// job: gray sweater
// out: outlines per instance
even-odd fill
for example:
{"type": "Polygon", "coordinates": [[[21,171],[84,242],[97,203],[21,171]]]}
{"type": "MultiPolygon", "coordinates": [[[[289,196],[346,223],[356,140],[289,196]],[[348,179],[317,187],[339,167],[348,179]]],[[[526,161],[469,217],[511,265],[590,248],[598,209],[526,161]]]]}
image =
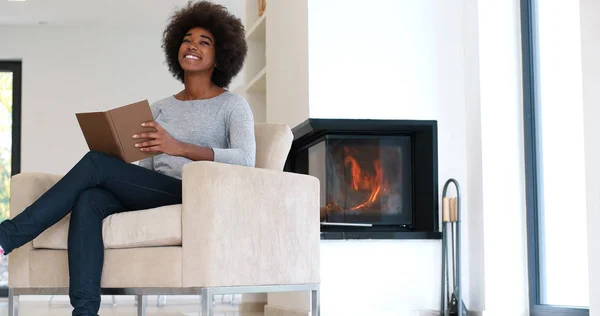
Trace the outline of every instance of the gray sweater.
{"type": "MultiPolygon", "coordinates": [[[[171,136],[180,141],[206,147],[212,148],[214,152],[214,161],[224,163],[248,166],[254,166],[256,150],[253,116],[249,105],[244,98],[231,92],[227,91],[220,95],[206,100],[181,101],[172,96],[153,103],[151,107],[155,121],[159,123],[171,136]]],[[[162,154],[139,161],[138,165],[181,180],[183,165],[192,161],[186,158],[162,154]]]]}

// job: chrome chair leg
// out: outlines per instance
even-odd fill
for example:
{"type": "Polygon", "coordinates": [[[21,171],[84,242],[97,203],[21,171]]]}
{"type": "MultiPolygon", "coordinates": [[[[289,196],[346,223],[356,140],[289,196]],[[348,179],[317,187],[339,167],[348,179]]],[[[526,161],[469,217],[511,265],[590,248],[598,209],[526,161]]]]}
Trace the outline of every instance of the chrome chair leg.
{"type": "Polygon", "coordinates": [[[213,296],[211,293],[210,289],[206,288],[202,288],[201,291],[201,314],[199,315],[206,316],[214,316],[213,311],[213,296]]]}
{"type": "Polygon", "coordinates": [[[9,307],[8,314],[10,316],[18,316],[19,304],[19,295],[15,295],[12,289],[9,289],[8,306],[9,307]]]}
{"type": "Polygon", "coordinates": [[[319,290],[312,290],[311,293],[311,316],[319,316],[320,314],[320,295],[319,290]]]}
{"type": "Polygon", "coordinates": [[[140,316],[145,316],[146,312],[147,302],[147,296],[145,295],[137,295],[137,315],[140,316]]]}

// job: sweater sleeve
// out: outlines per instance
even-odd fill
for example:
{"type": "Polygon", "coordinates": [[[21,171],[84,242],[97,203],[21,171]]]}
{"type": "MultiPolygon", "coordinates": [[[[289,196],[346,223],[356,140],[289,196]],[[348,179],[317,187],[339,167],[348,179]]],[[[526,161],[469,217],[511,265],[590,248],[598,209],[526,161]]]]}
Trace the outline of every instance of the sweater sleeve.
{"type": "Polygon", "coordinates": [[[233,108],[229,117],[227,126],[228,130],[228,138],[229,148],[213,148],[214,154],[214,161],[217,162],[255,167],[256,146],[254,130],[254,121],[252,112],[248,103],[243,99],[233,108]]]}

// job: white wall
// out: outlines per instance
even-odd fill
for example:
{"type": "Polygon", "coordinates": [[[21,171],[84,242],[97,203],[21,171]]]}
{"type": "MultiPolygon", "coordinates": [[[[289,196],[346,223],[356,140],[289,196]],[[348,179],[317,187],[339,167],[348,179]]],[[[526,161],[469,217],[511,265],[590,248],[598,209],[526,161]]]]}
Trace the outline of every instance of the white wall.
{"type": "MultiPolygon", "coordinates": [[[[470,310],[483,310],[490,315],[524,315],[528,312],[526,248],[521,61],[519,0],[496,2],[469,0],[449,3],[429,1],[371,1],[367,5],[362,1],[331,1],[310,1],[309,14],[310,117],[337,118],[436,119],[439,124],[439,163],[440,187],[449,176],[459,179],[465,198],[464,265],[465,302],[470,310]],[[336,23],[329,23],[334,15],[336,23]]],[[[439,272],[419,270],[411,276],[399,273],[393,282],[367,280],[368,268],[377,266],[374,262],[395,261],[397,253],[405,254],[403,258],[427,267],[439,265],[436,242],[407,241],[339,242],[322,242],[322,312],[333,315],[345,307],[337,297],[353,297],[354,287],[367,287],[382,296],[357,304],[363,311],[370,306],[372,314],[384,314],[391,311],[439,309],[438,289],[439,272]],[[355,271],[351,279],[338,271],[341,265],[345,271],[355,271]],[[368,253],[368,259],[360,259],[360,253],[368,253]],[[351,267],[347,268],[349,258],[355,260],[351,267]],[[420,252],[411,247],[420,244],[420,252]],[[391,295],[394,291],[404,295],[391,295]]]]}
{"type": "Polygon", "coordinates": [[[367,1],[353,0],[309,0],[309,101],[310,117],[321,118],[379,118],[430,119],[436,116],[438,105],[449,103],[436,93],[442,88],[440,74],[448,61],[444,59],[447,55],[440,46],[458,42],[452,28],[457,26],[448,20],[455,18],[456,5],[441,4],[437,1],[385,0],[367,1]]]}
{"type": "MultiPolygon", "coordinates": [[[[311,0],[309,5],[309,115],[314,118],[385,119],[438,119],[439,172],[440,192],[445,181],[452,177],[460,182],[463,192],[463,198],[468,199],[465,105],[465,86],[464,33],[463,10],[470,8],[461,1],[446,2],[434,1],[388,0],[368,1],[356,0],[311,0]]],[[[392,241],[325,241],[321,242],[322,308],[323,315],[396,315],[413,310],[440,310],[441,250],[439,241],[396,240],[392,241]],[[350,306],[342,300],[349,298],[353,302],[350,306]]],[[[463,279],[465,300],[469,307],[482,305],[475,302],[470,305],[469,280],[469,259],[470,227],[463,225],[463,279]]],[[[469,204],[465,202],[463,210],[465,223],[470,223],[469,204]]],[[[471,21],[476,20],[476,14],[471,13],[471,21]]]]}
{"type": "Polygon", "coordinates": [[[524,174],[524,154],[521,57],[519,0],[508,1],[479,1],[479,41],[481,116],[483,227],[484,279],[484,306],[486,315],[528,315],[525,191],[524,174]]]}
{"type": "Polygon", "coordinates": [[[469,280],[465,285],[469,290],[468,309],[476,311],[484,310],[485,287],[484,272],[485,274],[483,235],[483,187],[482,156],[482,132],[480,98],[479,33],[478,9],[479,7],[478,0],[465,0],[463,4],[463,25],[464,43],[463,48],[464,54],[463,58],[465,69],[465,124],[467,177],[468,187],[466,191],[466,200],[469,218],[465,221],[469,229],[467,237],[468,243],[468,257],[470,269],[468,270],[469,280]]]}
{"type": "Polygon", "coordinates": [[[441,252],[438,241],[426,240],[404,241],[395,240],[377,241],[372,240],[356,241],[329,241],[321,241],[321,310],[323,316],[333,315],[369,315],[386,316],[409,315],[412,311],[439,310],[440,306],[441,266],[441,252]]]}
{"type": "Polygon", "coordinates": [[[105,110],[145,99],[155,101],[178,91],[181,86],[169,73],[163,62],[164,58],[160,47],[161,29],[30,27],[5,27],[0,27],[0,59],[21,59],[23,64],[22,139],[22,171],[38,171],[63,174],[71,168],[88,149],[75,117],[76,112],[105,110]]]}
{"type": "Polygon", "coordinates": [[[590,316],[600,316],[600,242],[600,231],[595,225],[600,222],[600,163],[600,146],[598,142],[598,135],[600,135],[600,91],[600,62],[598,58],[600,54],[600,3],[595,0],[580,0],[581,38],[583,85],[584,127],[586,171],[586,190],[587,208],[589,280],[590,316]]]}
{"type": "Polygon", "coordinates": [[[298,125],[309,117],[309,110],[307,106],[309,95],[308,79],[309,70],[306,66],[308,62],[308,11],[305,1],[269,1],[267,10],[266,35],[268,39],[266,43],[267,77],[267,93],[266,121],[271,122],[285,122],[292,127],[298,125]]]}
{"type": "Polygon", "coordinates": [[[63,174],[69,170],[88,150],[75,117],[76,112],[104,110],[146,99],[152,102],[179,91],[184,87],[170,75],[164,61],[164,55],[161,48],[162,25],[155,27],[124,28],[112,27],[88,27],[84,28],[36,26],[14,27],[0,26],[0,59],[20,59],[23,63],[22,144],[22,171],[38,171],[63,174]]]}

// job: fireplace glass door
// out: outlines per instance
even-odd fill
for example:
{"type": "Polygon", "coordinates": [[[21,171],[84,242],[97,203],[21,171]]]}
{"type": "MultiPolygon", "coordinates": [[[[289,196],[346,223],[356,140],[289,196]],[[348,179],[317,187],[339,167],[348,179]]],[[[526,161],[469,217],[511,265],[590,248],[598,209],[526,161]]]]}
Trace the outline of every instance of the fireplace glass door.
{"type": "Polygon", "coordinates": [[[313,152],[309,154],[309,173],[321,179],[321,218],[323,222],[342,224],[400,225],[407,226],[412,225],[413,202],[412,182],[411,141],[410,136],[353,136],[329,135],[322,143],[311,148],[313,152]]]}

